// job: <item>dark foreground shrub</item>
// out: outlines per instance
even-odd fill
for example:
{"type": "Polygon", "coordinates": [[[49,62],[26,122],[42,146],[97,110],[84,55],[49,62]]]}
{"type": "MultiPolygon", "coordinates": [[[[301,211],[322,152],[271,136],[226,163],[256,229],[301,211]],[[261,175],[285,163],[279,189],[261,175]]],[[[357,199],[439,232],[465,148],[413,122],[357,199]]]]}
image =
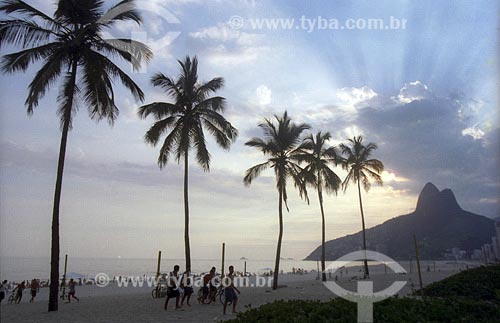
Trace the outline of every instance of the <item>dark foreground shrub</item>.
{"type": "MultiPolygon", "coordinates": [[[[492,266],[484,266],[464,271],[435,283],[429,285],[423,289],[426,296],[439,297],[459,297],[470,298],[476,300],[494,301],[500,304],[500,265],[496,265],[492,266]]],[[[418,290],[415,294],[419,294],[418,290]]]]}
{"type": "MultiPolygon", "coordinates": [[[[440,322],[444,323],[467,322],[480,322],[489,323],[500,322],[500,308],[496,303],[463,299],[450,298],[446,299],[438,298],[430,298],[423,300],[412,298],[391,298],[374,305],[374,322],[395,323],[404,322],[413,323],[440,322]]],[[[323,303],[316,301],[278,301],[238,314],[237,318],[228,322],[248,323],[253,322],[270,322],[274,323],[289,322],[302,322],[306,323],[327,322],[337,323],[352,322],[357,322],[357,309],[356,304],[342,299],[335,299],[329,302],[323,303]]]]}

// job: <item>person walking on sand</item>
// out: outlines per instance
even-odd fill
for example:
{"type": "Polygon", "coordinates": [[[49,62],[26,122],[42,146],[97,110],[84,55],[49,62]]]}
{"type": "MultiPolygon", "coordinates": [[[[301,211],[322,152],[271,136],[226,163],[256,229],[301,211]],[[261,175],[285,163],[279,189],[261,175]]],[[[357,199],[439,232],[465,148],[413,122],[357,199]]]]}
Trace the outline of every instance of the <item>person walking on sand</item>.
{"type": "Polygon", "coordinates": [[[229,271],[224,280],[223,281],[224,287],[224,292],[225,298],[223,308],[223,312],[224,316],[226,314],[226,310],[228,303],[232,303],[233,313],[237,313],[236,310],[237,303],[238,299],[236,292],[240,295],[240,291],[234,286],[234,268],[231,264],[231,266],[229,266],[229,271]]]}
{"type": "MultiPolygon", "coordinates": [[[[213,279],[215,276],[216,268],[212,267],[210,271],[210,272],[203,276],[202,297],[201,303],[203,304],[210,303],[211,301],[211,292],[213,287],[213,279]]],[[[215,289],[215,293],[217,291],[216,287],[215,289]]]]}
{"type": "Polygon", "coordinates": [[[39,289],[39,284],[37,279],[35,278],[31,281],[30,286],[30,290],[31,298],[29,302],[32,303],[33,303],[37,294],[37,292],[39,289]]]}
{"type": "Polygon", "coordinates": [[[16,291],[16,295],[15,300],[16,304],[18,304],[21,302],[23,294],[23,292],[26,287],[25,282],[23,281],[15,287],[13,291],[16,291]]]}
{"type": "Polygon", "coordinates": [[[170,273],[169,278],[167,284],[167,293],[165,302],[164,306],[164,310],[167,310],[168,303],[170,299],[175,297],[176,298],[176,302],[175,309],[179,309],[180,308],[179,303],[180,293],[178,289],[178,279],[179,269],[180,269],[179,265],[175,265],[174,267],[174,271],[170,273]]]}
{"type": "Polygon", "coordinates": [[[191,276],[189,271],[185,271],[181,279],[181,283],[180,285],[184,292],[182,298],[180,306],[182,307],[184,303],[184,299],[185,300],[188,307],[190,307],[190,298],[193,293],[193,290],[191,276]]]}
{"type": "Polygon", "coordinates": [[[0,288],[0,303],[2,302],[6,295],[8,284],[7,280],[5,280],[1,283],[0,288]]]}
{"type": "Polygon", "coordinates": [[[74,280],[72,279],[71,278],[68,284],[69,288],[68,298],[68,302],[66,303],[70,303],[71,302],[71,298],[73,298],[77,300],[77,302],[79,302],[79,298],[75,296],[76,292],[76,284],[74,280]]]}

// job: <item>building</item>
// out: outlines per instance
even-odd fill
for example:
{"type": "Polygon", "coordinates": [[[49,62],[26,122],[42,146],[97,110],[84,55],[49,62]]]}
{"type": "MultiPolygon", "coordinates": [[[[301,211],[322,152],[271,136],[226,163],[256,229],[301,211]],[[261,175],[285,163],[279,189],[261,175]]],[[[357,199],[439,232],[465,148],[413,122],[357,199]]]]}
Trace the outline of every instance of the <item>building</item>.
{"type": "Polygon", "coordinates": [[[475,249],[472,251],[471,258],[473,260],[485,261],[483,256],[482,251],[481,249],[475,249]]]}
{"type": "Polygon", "coordinates": [[[500,260],[500,252],[499,241],[497,237],[492,237],[492,255],[496,262],[499,262],[500,260]]]}

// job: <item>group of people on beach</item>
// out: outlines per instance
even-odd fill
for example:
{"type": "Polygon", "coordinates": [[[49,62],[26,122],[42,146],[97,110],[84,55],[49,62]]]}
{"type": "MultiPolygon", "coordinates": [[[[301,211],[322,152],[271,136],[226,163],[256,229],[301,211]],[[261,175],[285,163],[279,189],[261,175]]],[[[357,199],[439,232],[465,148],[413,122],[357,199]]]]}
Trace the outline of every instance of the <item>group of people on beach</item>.
{"type": "MultiPolygon", "coordinates": [[[[226,314],[227,305],[232,303],[232,310],[235,314],[238,299],[238,295],[240,292],[234,284],[234,279],[235,275],[233,266],[228,266],[228,272],[221,280],[219,284],[216,283],[216,268],[212,266],[211,271],[203,276],[202,287],[201,286],[202,294],[201,299],[199,299],[201,304],[207,304],[211,303],[219,288],[223,288],[224,295],[223,314],[226,314]]],[[[190,307],[190,298],[194,292],[192,278],[189,271],[185,271],[182,275],[178,274],[180,269],[179,265],[175,265],[172,272],[169,273],[167,285],[166,299],[164,305],[164,309],[167,310],[169,299],[176,298],[175,310],[181,309],[185,300],[188,307],[190,307]]]]}
{"type": "MultiPolygon", "coordinates": [[[[12,293],[13,298],[11,303],[19,304],[22,300],[24,291],[29,288],[31,297],[28,303],[33,303],[36,297],[39,292],[41,285],[39,279],[34,278],[30,281],[23,281],[14,285],[16,286],[12,289],[12,283],[10,283],[6,280],[2,281],[0,288],[0,304],[6,296],[7,293],[12,293]]],[[[72,298],[79,302],[79,300],[76,296],[76,283],[72,278],[68,283],[69,292],[68,293],[68,303],[70,303],[72,298]]],[[[66,286],[63,280],[61,287],[66,286]]],[[[9,304],[11,301],[9,299],[9,304]]]]}
{"type": "Polygon", "coordinates": [[[22,299],[24,290],[29,288],[31,297],[29,301],[31,303],[33,303],[38,292],[40,288],[40,281],[34,277],[31,282],[27,281],[23,281],[19,283],[11,290],[11,284],[9,284],[7,280],[2,281],[0,288],[0,303],[2,302],[8,292],[11,292],[14,296],[13,303],[19,304],[22,299]]]}

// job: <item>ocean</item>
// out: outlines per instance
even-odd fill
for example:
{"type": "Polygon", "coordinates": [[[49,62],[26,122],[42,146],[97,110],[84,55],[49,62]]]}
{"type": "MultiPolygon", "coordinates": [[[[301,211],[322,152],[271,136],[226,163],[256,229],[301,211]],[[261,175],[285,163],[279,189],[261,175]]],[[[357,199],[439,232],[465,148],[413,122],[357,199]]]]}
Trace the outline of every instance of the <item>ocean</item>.
{"type": "MultiPolygon", "coordinates": [[[[97,258],[88,258],[68,257],[67,273],[74,273],[89,278],[93,278],[100,273],[106,273],[109,277],[118,276],[140,276],[145,275],[152,276],[156,273],[157,259],[97,258]]],[[[34,278],[48,281],[50,270],[50,258],[0,257],[0,280],[13,281],[30,280],[34,278]]],[[[252,260],[230,259],[225,261],[226,270],[229,265],[233,265],[236,271],[243,271],[246,260],[246,272],[260,274],[268,272],[274,268],[274,260],[252,260]]],[[[440,269],[463,269],[467,266],[474,266],[478,264],[471,262],[435,261],[421,261],[421,270],[434,270],[434,266],[440,269]]],[[[284,273],[291,272],[294,267],[309,271],[317,270],[318,263],[314,261],[292,260],[283,259],[280,263],[280,268],[284,273]]],[[[192,273],[201,273],[208,272],[213,265],[220,273],[221,259],[192,259],[192,273]]],[[[165,273],[172,271],[174,265],[179,264],[182,272],[185,265],[183,259],[162,259],[160,272],[165,273]]],[[[384,272],[384,266],[371,263],[370,267],[372,272],[384,272]]],[[[408,271],[410,271],[410,262],[401,260],[400,264],[408,271]]],[[[60,271],[61,277],[64,269],[64,257],[60,259],[60,271]]],[[[412,270],[416,270],[415,262],[412,263],[412,270]]],[[[358,263],[354,263],[350,266],[360,265],[358,263]]],[[[332,262],[327,262],[327,266],[332,262]]]]}
{"type": "MultiPolygon", "coordinates": [[[[68,257],[67,272],[76,273],[89,278],[92,278],[99,273],[106,273],[109,277],[118,276],[132,276],[153,275],[156,273],[157,263],[157,259],[97,258],[90,258],[68,257]]],[[[30,280],[34,278],[44,280],[48,280],[50,271],[50,258],[42,258],[5,257],[0,257],[0,280],[6,279],[10,281],[30,280]]],[[[245,261],[247,272],[254,273],[261,273],[268,272],[274,268],[274,260],[243,260],[226,259],[225,263],[226,271],[229,265],[233,265],[236,271],[243,272],[245,261]]],[[[283,259],[280,263],[280,270],[287,272],[291,272],[293,268],[300,268],[309,271],[318,269],[316,261],[289,260],[283,259]]],[[[208,272],[213,265],[220,273],[221,259],[192,259],[192,273],[201,273],[208,272]]],[[[181,267],[181,272],[185,267],[185,261],[182,259],[161,259],[161,272],[165,273],[173,270],[173,266],[177,264],[181,267]]],[[[64,268],[64,257],[60,257],[60,272],[62,276],[64,268]]]]}

